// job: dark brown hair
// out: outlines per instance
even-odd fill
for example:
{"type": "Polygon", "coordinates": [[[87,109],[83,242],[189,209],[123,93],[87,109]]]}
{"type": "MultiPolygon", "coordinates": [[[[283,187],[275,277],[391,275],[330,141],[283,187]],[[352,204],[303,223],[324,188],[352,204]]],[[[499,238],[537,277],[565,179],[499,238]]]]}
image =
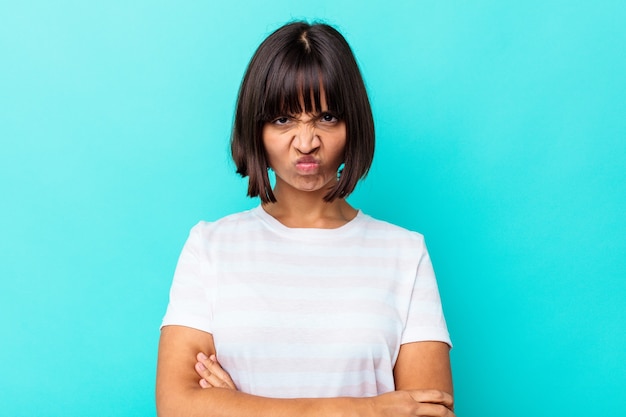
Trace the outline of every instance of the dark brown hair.
{"type": "Polygon", "coordinates": [[[279,28],[263,41],[250,61],[240,87],[231,141],[231,151],[238,173],[243,177],[248,176],[248,196],[253,197],[259,196],[264,203],[276,202],[267,173],[268,165],[262,138],[263,125],[279,116],[309,112],[320,109],[320,93],[323,88],[329,112],[346,123],[346,143],[344,153],[344,166],[339,181],[324,198],[328,201],[345,197],[351,193],[360,179],[366,176],[373,159],[375,137],[372,113],[364,83],[350,46],[339,32],[329,25],[319,23],[293,22],[279,28]],[[308,90],[312,94],[302,94],[308,90]]]}

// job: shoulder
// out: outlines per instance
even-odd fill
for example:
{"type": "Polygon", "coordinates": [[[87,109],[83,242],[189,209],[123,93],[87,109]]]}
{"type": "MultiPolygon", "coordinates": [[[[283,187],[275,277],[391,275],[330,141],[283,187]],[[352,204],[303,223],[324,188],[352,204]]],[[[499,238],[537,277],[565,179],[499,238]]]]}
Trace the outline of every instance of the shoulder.
{"type": "Polygon", "coordinates": [[[370,235],[388,239],[391,241],[397,241],[420,246],[424,245],[424,236],[420,233],[386,221],[374,218],[361,212],[362,226],[366,233],[370,235]]]}
{"type": "Polygon", "coordinates": [[[190,235],[190,239],[209,240],[213,240],[217,237],[249,232],[251,230],[258,227],[258,219],[255,213],[255,209],[253,209],[231,214],[214,221],[207,221],[203,220],[199,222],[191,228],[190,235]]]}
{"type": "Polygon", "coordinates": [[[241,212],[230,214],[216,220],[212,221],[200,220],[194,227],[194,229],[206,229],[226,227],[230,227],[235,225],[244,223],[249,222],[255,217],[254,215],[255,209],[249,209],[241,212]]]}

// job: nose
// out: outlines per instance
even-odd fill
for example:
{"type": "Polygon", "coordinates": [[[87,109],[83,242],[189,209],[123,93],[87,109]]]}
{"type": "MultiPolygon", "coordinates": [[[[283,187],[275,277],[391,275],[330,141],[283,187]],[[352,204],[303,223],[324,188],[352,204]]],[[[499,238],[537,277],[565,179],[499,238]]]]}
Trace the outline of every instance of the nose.
{"type": "Polygon", "coordinates": [[[314,126],[309,123],[303,123],[301,122],[295,132],[295,135],[293,139],[293,145],[300,153],[304,154],[308,154],[312,153],[319,148],[321,143],[314,126]]]}

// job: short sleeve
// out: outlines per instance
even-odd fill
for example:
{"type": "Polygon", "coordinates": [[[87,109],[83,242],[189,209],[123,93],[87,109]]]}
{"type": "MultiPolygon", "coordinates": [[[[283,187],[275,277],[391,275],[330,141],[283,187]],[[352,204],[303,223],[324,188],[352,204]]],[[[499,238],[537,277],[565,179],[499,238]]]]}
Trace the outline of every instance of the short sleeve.
{"type": "Polygon", "coordinates": [[[207,256],[206,246],[208,242],[204,235],[203,231],[209,223],[201,222],[192,228],[180,255],[175,272],[170,292],[169,303],[161,326],[174,325],[180,325],[212,333],[212,312],[207,292],[207,276],[206,272],[207,256]]]}
{"type": "Polygon", "coordinates": [[[420,234],[421,242],[421,248],[419,254],[419,261],[417,265],[414,284],[409,304],[406,323],[401,340],[401,344],[423,341],[440,341],[452,346],[443,311],[439,292],[431,260],[423,239],[420,234]]]}

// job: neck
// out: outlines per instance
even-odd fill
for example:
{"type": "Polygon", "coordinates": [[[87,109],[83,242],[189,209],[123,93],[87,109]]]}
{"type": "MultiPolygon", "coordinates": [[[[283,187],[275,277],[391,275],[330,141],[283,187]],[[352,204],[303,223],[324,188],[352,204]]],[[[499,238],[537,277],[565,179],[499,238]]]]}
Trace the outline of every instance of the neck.
{"type": "Polygon", "coordinates": [[[337,228],[344,225],[354,218],[357,214],[357,210],[352,207],[343,199],[336,199],[331,202],[326,202],[323,198],[328,190],[321,190],[309,192],[292,189],[288,189],[277,186],[273,191],[278,202],[262,204],[265,211],[287,227],[298,228],[337,228]]]}

